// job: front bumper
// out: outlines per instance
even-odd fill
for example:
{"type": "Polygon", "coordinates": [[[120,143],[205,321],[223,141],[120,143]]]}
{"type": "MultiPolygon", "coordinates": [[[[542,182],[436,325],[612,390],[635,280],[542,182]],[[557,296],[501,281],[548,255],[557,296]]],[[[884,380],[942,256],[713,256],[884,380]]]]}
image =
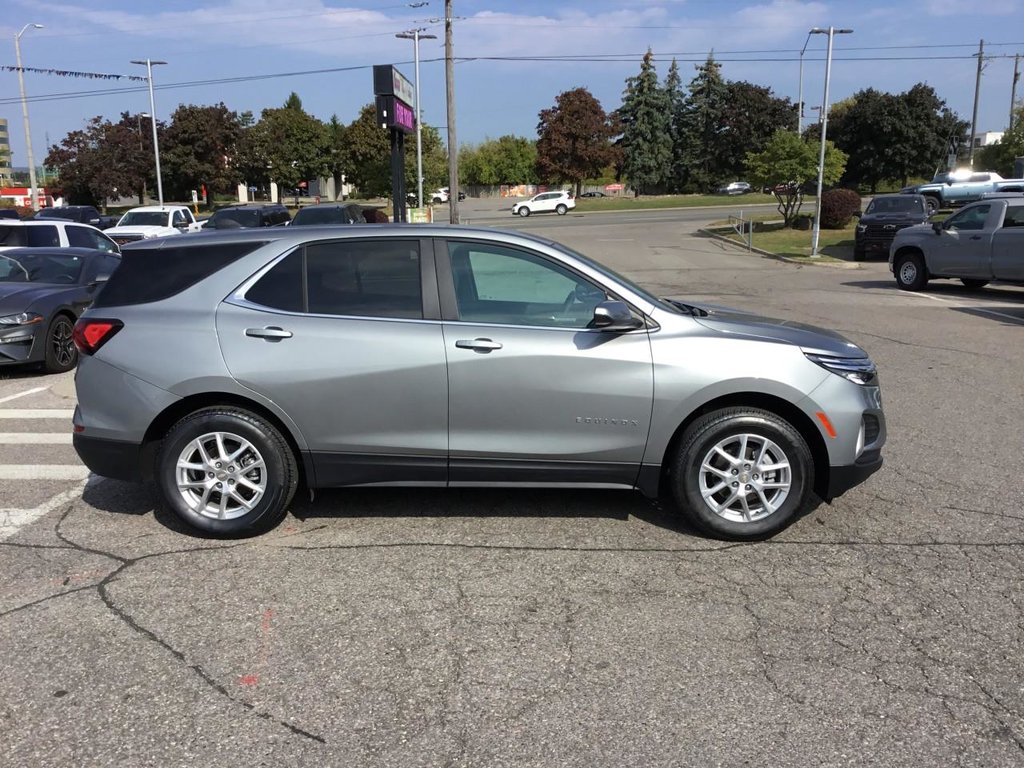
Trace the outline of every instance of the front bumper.
{"type": "Polygon", "coordinates": [[[28,324],[17,326],[0,326],[0,365],[9,364],[23,364],[42,360],[43,345],[41,341],[37,343],[37,338],[41,340],[45,334],[45,327],[41,324],[28,324]]]}
{"type": "Polygon", "coordinates": [[[861,454],[855,463],[851,465],[830,467],[829,480],[825,500],[830,501],[863,482],[882,467],[883,461],[880,448],[861,454]]]}

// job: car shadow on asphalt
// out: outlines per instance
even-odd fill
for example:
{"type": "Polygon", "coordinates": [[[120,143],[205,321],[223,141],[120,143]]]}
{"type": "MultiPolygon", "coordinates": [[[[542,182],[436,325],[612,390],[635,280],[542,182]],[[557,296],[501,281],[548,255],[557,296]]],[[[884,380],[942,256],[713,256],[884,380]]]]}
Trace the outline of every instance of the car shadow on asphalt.
{"type": "MultiPolygon", "coordinates": [[[[867,289],[884,289],[904,293],[909,296],[935,296],[947,299],[992,299],[1000,301],[1019,301],[1024,303],[1024,292],[1017,286],[997,283],[980,288],[969,288],[963,285],[959,281],[935,280],[930,281],[925,290],[918,292],[904,292],[891,280],[854,280],[841,283],[844,287],[853,287],[867,289]]],[[[994,306],[992,310],[999,310],[994,306]]]]}
{"type": "Polygon", "coordinates": [[[954,311],[997,322],[1010,327],[1020,327],[1024,322],[1024,304],[1015,306],[953,307],[954,311]]]}

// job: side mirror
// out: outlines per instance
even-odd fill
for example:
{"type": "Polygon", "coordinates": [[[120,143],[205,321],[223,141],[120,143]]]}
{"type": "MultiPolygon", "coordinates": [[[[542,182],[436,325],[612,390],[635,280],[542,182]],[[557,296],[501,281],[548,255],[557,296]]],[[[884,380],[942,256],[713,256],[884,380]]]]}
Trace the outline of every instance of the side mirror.
{"type": "Polygon", "coordinates": [[[629,308],[624,302],[613,300],[602,302],[595,307],[590,327],[602,330],[621,332],[634,330],[643,327],[644,323],[641,319],[634,317],[629,308]]]}
{"type": "Polygon", "coordinates": [[[931,224],[933,231],[937,234],[941,234],[943,227],[943,222],[939,221],[936,221],[931,224]]]}
{"type": "Polygon", "coordinates": [[[88,287],[95,290],[103,286],[109,279],[110,275],[97,275],[89,285],[88,287]]]}

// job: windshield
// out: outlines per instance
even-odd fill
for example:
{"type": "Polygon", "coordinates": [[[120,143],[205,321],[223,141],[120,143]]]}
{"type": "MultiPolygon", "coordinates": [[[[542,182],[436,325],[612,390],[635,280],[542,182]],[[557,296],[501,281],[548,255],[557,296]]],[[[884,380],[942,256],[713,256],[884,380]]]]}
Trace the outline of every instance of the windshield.
{"type": "Polygon", "coordinates": [[[168,226],[168,212],[164,211],[129,211],[119,221],[118,226],[168,226]]]}
{"type": "Polygon", "coordinates": [[[260,224],[258,212],[254,210],[247,210],[237,209],[235,210],[224,210],[214,213],[208,225],[217,228],[258,227],[260,224]]]}
{"type": "Polygon", "coordinates": [[[354,222],[352,217],[346,208],[332,206],[318,208],[304,208],[297,212],[290,226],[325,224],[346,224],[354,222]]]}
{"type": "Polygon", "coordinates": [[[635,283],[596,261],[560,243],[550,242],[550,246],[583,262],[601,274],[626,287],[652,304],[661,309],[674,314],[680,314],[681,310],[678,305],[657,297],[635,283]]]}
{"type": "Polygon", "coordinates": [[[924,213],[923,201],[918,197],[906,195],[894,197],[874,198],[866,210],[865,214],[902,213],[924,213]]]}
{"type": "Polygon", "coordinates": [[[45,208],[36,213],[34,218],[40,219],[42,218],[61,219],[74,220],[74,214],[69,210],[61,208],[45,208]]]}
{"type": "Polygon", "coordinates": [[[64,284],[74,284],[78,282],[84,262],[83,257],[71,255],[44,254],[10,255],[0,253],[0,282],[10,283],[21,282],[64,284]]]}

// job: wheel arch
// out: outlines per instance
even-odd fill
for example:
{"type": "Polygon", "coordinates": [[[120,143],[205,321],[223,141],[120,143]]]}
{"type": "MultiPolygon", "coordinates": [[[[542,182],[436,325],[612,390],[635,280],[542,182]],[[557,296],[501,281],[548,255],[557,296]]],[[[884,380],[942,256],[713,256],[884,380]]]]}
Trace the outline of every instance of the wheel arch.
{"type": "Polygon", "coordinates": [[[920,257],[926,275],[931,276],[923,249],[918,244],[901,246],[893,255],[893,268],[895,269],[897,260],[902,256],[911,255],[915,255],[920,257]]]}
{"type": "Polygon", "coordinates": [[[808,415],[790,402],[778,396],[756,392],[738,392],[728,394],[712,399],[690,413],[675,429],[663,455],[655,478],[652,472],[648,478],[641,477],[640,490],[651,498],[656,498],[665,487],[664,480],[683,436],[688,427],[698,419],[711,412],[732,407],[743,407],[758,408],[772,413],[788,422],[801,434],[808,446],[814,463],[815,475],[814,492],[823,499],[827,494],[830,467],[827,448],[821,432],[808,415]]]}
{"type": "Polygon", "coordinates": [[[189,414],[205,408],[221,406],[247,410],[270,422],[281,433],[295,457],[300,473],[300,483],[305,483],[309,487],[315,487],[315,475],[310,455],[301,450],[290,428],[273,411],[256,401],[237,394],[222,392],[210,392],[187,396],[173,403],[156,416],[148,427],[142,442],[140,454],[140,469],[143,479],[148,481],[153,479],[156,456],[160,443],[173,425],[189,414]]]}

